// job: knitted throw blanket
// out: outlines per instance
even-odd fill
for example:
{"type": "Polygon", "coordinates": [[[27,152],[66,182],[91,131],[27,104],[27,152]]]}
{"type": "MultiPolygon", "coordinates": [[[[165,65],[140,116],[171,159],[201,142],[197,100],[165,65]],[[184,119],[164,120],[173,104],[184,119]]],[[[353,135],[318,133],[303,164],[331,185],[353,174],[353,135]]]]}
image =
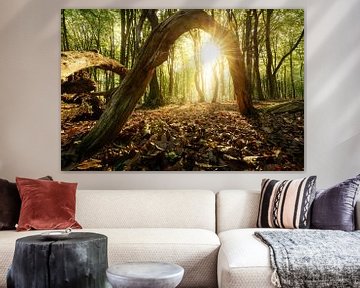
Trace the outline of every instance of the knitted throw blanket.
{"type": "Polygon", "coordinates": [[[255,232],[255,236],[259,238],[270,247],[271,264],[274,271],[271,281],[277,287],[289,288],[312,287],[320,288],[325,287],[360,287],[360,231],[348,232],[324,230],[311,230],[299,229],[301,230],[269,231],[255,232]]]}

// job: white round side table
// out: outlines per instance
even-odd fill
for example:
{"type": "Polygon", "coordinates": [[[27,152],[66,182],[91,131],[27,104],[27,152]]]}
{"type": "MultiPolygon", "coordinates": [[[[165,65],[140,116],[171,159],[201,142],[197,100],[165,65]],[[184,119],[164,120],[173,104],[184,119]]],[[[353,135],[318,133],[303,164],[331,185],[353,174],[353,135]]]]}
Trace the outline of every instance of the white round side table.
{"type": "Polygon", "coordinates": [[[174,288],[180,284],[184,274],[184,269],[180,266],[175,264],[158,262],[128,262],[130,263],[117,264],[108,268],[106,272],[108,280],[114,288],[174,288]]]}

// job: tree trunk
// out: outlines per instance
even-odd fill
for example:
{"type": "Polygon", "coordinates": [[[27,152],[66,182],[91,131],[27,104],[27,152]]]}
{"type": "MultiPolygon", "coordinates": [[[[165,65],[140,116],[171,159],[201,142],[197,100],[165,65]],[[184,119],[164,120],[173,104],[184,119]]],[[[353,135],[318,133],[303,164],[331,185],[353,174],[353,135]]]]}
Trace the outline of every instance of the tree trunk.
{"type": "Polygon", "coordinates": [[[258,14],[256,9],[253,10],[254,18],[254,29],[253,36],[254,56],[254,69],[255,81],[256,89],[259,101],[260,100],[264,100],[264,96],[262,91],[261,78],[259,67],[259,54],[258,33],[258,23],[259,17],[261,12],[258,14]]]}
{"type": "Polygon", "coordinates": [[[171,48],[168,64],[169,76],[169,84],[168,91],[169,97],[171,100],[173,96],[174,86],[174,57],[173,48],[171,48]]]}
{"type": "MultiPolygon", "coordinates": [[[[126,60],[125,56],[126,58],[126,32],[125,28],[126,22],[126,11],[125,9],[121,9],[120,12],[120,32],[121,36],[120,47],[120,63],[126,65],[125,60],[126,60]]],[[[124,77],[126,76],[121,76],[121,81],[124,77]]]]}
{"type": "Polygon", "coordinates": [[[304,69],[303,59],[301,62],[299,74],[300,77],[299,77],[301,80],[300,91],[300,95],[301,99],[304,99],[304,85],[303,78],[304,80],[303,67],[304,69]]]}
{"type": "Polygon", "coordinates": [[[252,94],[252,66],[252,50],[250,38],[252,27],[252,21],[251,10],[246,10],[246,16],[245,37],[245,51],[244,51],[246,62],[245,61],[246,65],[247,85],[247,90],[250,95],[252,94]]]}
{"type": "Polygon", "coordinates": [[[283,70],[284,71],[283,76],[283,80],[284,84],[283,87],[283,96],[284,94],[286,99],[288,94],[287,90],[288,92],[287,85],[287,72],[286,65],[283,70]]]}
{"type": "Polygon", "coordinates": [[[207,14],[202,10],[182,10],[173,15],[157,26],[146,41],[132,70],[128,73],[115,93],[106,109],[99,120],[89,133],[71,149],[62,154],[62,169],[71,169],[74,164],[86,158],[104,145],[116,138],[128,119],[152,78],[155,68],[164,62],[168,57],[170,48],[181,35],[191,29],[199,28],[211,34],[220,46],[228,61],[234,87],[234,92],[240,112],[245,115],[252,113],[254,110],[251,99],[246,91],[246,83],[243,58],[235,35],[227,30],[216,22],[207,14]]]}
{"type": "Polygon", "coordinates": [[[292,98],[294,99],[296,98],[295,85],[294,81],[293,68],[293,61],[292,52],[290,55],[290,75],[291,79],[292,93],[292,98]]]}
{"type": "Polygon", "coordinates": [[[62,20],[63,34],[63,38],[64,48],[63,46],[64,51],[68,51],[69,49],[69,44],[67,35],[67,31],[65,15],[65,9],[62,9],[61,12],[62,20]]]}
{"type": "Polygon", "coordinates": [[[205,101],[205,97],[201,87],[200,86],[201,81],[201,77],[199,77],[199,75],[198,71],[195,71],[195,76],[194,74],[195,82],[195,87],[198,94],[198,102],[203,102],[205,101]]]}
{"type": "Polygon", "coordinates": [[[139,21],[136,27],[135,33],[135,50],[136,54],[138,53],[140,46],[141,34],[142,28],[143,30],[143,25],[147,16],[147,11],[145,8],[143,11],[142,9],[141,17],[140,15],[139,21]]]}
{"type": "Polygon", "coordinates": [[[156,108],[164,105],[163,97],[161,97],[161,93],[160,88],[158,81],[157,72],[158,71],[154,70],[154,74],[150,82],[150,89],[149,93],[146,98],[144,104],[147,107],[156,108]]]}
{"type": "Polygon", "coordinates": [[[120,75],[125,76],[127,72],[127,70],[123,65],[116,61],[112,59],[106,57],[98,53],[89,51],[85,52],[71,51],[66,52],[61,52],[61,80],[65,81],[67,77],[68,77],[76,72],[87,68],[94,67],[106,70],[112,71],[120,75]]]}
{"type": "Polygon", "coordinates": [[[235,34],[237,38],[238,41],[240,41],[239,28],[238,21],[237,23],[236,17],[234,13],[233,9],[228,9],[226,10],[227,14],[228,22],[229,22],[231,29],[235,34]]]}
{"type": "Polygon", "coordinates": [[[272,9],[267,9],[265,30],[266,34],[266,47],[267,61],[266,70],[268,85],[268,98],[272,99],[275,98],[275,90],[276,92],[275,82],[272,71],[273,58],[272,54],[270,36],[270,32],[271,18],[273,11],[272,9]]]}
{"type": "Polygon", "coordinates": [[[198,95],[198,101],[200,102],[204,102],[205,98],[203,90],[201,86],[199,85],[202,83],[202,79],[201,75],[202,75],[200,59],[200,37],[199,30],[198,32],[197,30],[192,33],[190,30],[190,34],[192,38],[193,42],[194,52],[195,72],[195,85],[198,95]]]}
{"type": "Polygon", "coordinates": [[[266,109],[264,111],[268,113],[278,114],[281,113],[290,113],[303,112],[304,110],[304,101],[298,100],[291,100],[293,101],[284,102],[266,109]]]}
{"type": "Polygon", "coordinates": [[[216,62],[213,66],[213,81],[214,79],[213,86],[213,92],[212,103],[217,103],[218,100],[219,80],[217,75],[216,62]]]}
{"type": "Polygon", "coordinates": [[[132,9],[128,9],[126,15],[126,22],[125,37],[126,47],[125,60],[124,65],[128,67],[130,67],[134,64],[132,63],[131,62],[131,47],[133,47],[134,43],[131,43],[131,34],[133,31],[132,27],[132,23],[134,16],[134,10],[132,9]]]}
{"type": "Polygon", "coordinates": [[[40,288],[62,288],[66,287],[89,288],[96,288],[105,287],[106,283],[106,270],[108,265],[107,256],[107,237],[101,234],[81,232],[82,233],[71,233],[66,240],[44,240],[42,236],[38,235],[20,238],[16,242],[15,251],[12,265],[7,277],[7,288],[13,288],[33,287],[40,288]]]}
{"type": "Polygon", "coordinates": [[[223,60],[220,60],[219,67],[219,71],[220,77],[219,81],[220,81],[219,85],[219,89],[220,101],[224,101],[225,89],[225,85],[224,68],[224,64],[223,60]]]}
{"type": "MultiPolygon", "coordinates": [[[[111,42],[111,46],[110,57],[113,59],[115,59],[115,29],[114,24],[113,22],[112,27],[111,42]]],[[[110,89],[108,86],[106,90],[111,89],[115,87],[115,75],[112,71],[110,74],[110,89]]]]}
{"type": "MultiPolygon", "coordinates": [[[[163,96],[161,93],[156,71],[156,67],[150,84],[150,91],[148,96],[149,98],[147,102],[151,105],[148,106],[154,108],[157,107],[162,106],[164,103],[163,96]]],[[[152,31],[159,25],[158,19],[156,15],[156,10],[154,9],[149,9],[146,15],[150,23],[152,31]]],[[[146,106],[146,101],[145,104],[146,106]]]]}

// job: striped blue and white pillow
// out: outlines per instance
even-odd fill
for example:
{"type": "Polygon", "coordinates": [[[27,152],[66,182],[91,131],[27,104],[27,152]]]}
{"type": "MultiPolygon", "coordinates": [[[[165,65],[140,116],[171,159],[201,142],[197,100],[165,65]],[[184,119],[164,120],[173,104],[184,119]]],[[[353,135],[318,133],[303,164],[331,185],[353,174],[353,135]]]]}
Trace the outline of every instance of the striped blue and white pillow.
{"type": "Polygon", "coordinates": [[[310,224],[310,207],[315,195],[316,187],[316,176],[311,176],[302,179],[286,180],[282,181],[267,179],[263,179],[261,186],[261,195],[257,223],[257,227],[270,228],[287,228],[291,229],[296,228],[308,228],[310,224]]]}

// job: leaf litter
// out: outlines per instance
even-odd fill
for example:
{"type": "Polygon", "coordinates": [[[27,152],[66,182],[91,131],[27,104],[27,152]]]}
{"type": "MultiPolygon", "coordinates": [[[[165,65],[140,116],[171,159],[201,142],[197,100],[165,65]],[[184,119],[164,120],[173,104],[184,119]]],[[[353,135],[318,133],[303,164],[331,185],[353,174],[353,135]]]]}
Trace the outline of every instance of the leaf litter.
{"type": "MultiPolygon", "coordinates": [[[[124,171],[227,171],[300,171],[304,169],[304,119],[303,112],[292,113],[288,112],[275,114],[264,112],[267,105],[261,102],[257,107],[259,112],[257,117],[247,118],[238,113],[236,103],[202,103],[182,105],[168,105],[155,110],[136,109],[121,132],[111,145],[106,145],[89,159],[82,162],[73,170],[124,171]]],[[[69,144],[82,138],[95,124],[94,120],[84,120],[75,122],[70,118],[62,119],[62,131],[61,135],[63,152],[69,144]]]]}

